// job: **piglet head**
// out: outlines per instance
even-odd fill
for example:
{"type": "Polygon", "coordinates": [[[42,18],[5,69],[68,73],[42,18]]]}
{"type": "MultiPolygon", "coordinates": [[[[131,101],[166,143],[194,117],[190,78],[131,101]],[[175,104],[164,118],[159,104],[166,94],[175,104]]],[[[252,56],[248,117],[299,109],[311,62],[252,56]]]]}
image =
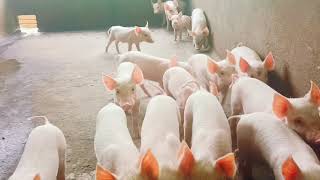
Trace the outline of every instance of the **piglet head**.
{"type": "Polygon", "coordinates": [[[138,38],[140,41],[144,41],[149,43],[153,43],[154,41],[152,37],[151,32],[148,26],[148,22],[147,22],[145,27],[140,27],[136,26],[135,29],[135,33],[138,38]]]}
{"type": "Polygon", "coordinates": [[[320,89],[316,84],[311,81],[311,86],[310,90],[304,97],[300,98],[295,98],[290,100],[283,96],[278,94],[274,95],[273,107],[273,111],[277,117],[285,121],[290,128],[294,130],[303,138],[308,142],[312,144],[317,144],[320,140],[320,119],[319,115],[320,97],[320,89]]]}
{"type": "Polygon", "coordinates": [[[206,27],[197,31],[192,31],[191,34],[193,38],[193,44],[196,50],[200,50],[203,47],[207,37],[208,37],[210,33],[208,27],[206,27]]]}
{"type": "Polygon", "coordinates": [[[214,60],[209,58],[207,62],[207,68],[209,73],[215,76],[216,76],[216,84],[219,91],[223,90],[227,90],[232,82],[232,74],[236,73],[235,72],[235,69],[233,64],[230,64],[234,62],[233,61],[231,58],[227,58],[227,59],[231,59],[226,62],[219,62],[219,63],[214,60]]]}
{"type": "Polygon", "coordinates": [[[267,82],[268,80],[268,72],[274,70],[275,66],[275,62],[272,53],[270,52],[266,57],[264,61],[260,63],[254,64],[253,66],[249,64],[247,60],[242,57],[240,57],[239,66],[242,73],[246,74],[250,77],[258,79],[262,81],[263,82],[267,82]]]}
{"type": "Polygon", "coordinates": [[[127,112],[132,112],[132,110],[136,102],[136,86],[141,84],[142,83],[144,79],[143,74],[140,68],[136,65],[132,73],[130,81],[120,81],[108,75],[104,75],[103,78],[103,82],[106,88],[110,91],[115,91],[115,102],[127,112]]]}
{"type": "Polygon", "coordinates": [[[172,22],[172,26],[175,27],[179,26],[180,22],[181,24],[181,19],[183,15],[181,11],[180,13],[176,15],[172,15],[170,19],[172,22]]]}
{"type": "Polygon", "coordinates": [[[151,0],[151,3],[153,8],[154,14],[158,14],[164,11],[163,4],[161,0],[159,0],[155,3],[151,0]]]}

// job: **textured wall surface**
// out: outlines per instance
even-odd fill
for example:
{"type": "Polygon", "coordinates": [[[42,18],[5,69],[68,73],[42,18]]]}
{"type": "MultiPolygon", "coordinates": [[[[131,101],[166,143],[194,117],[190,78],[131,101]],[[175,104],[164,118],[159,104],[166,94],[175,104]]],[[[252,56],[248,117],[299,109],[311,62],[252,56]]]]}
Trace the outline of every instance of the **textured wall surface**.
{"type": "Polygon", "coordinates": [[[320,87],[320,0],[314,0],[303,1],[299,0],[192,0],[193,7],[201,8],[206,12],[213,34],[212,39],[214,48],[221,57],[225,56],[225,49],[231,49],[241,42],[255,50],[263,58],[271,50],[276,60],[276,72],[271,74],[271,85],[281,92],[287,95],[301,96],[307,92],[309,88],[309,81],[313,79],[320,87]]]}
{"type": "Polygon", "coordinates": [[[0,37],[4,34],[5,30],[5,13],[4,9],[5,11],[4,4],[4,0],[0,0],[0,37]]]}

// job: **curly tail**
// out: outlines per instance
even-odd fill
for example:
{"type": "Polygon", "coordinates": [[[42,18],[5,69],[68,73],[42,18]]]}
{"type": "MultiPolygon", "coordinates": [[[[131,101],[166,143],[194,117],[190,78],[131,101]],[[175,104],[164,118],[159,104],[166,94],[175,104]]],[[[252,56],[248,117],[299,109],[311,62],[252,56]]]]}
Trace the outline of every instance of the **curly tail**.
{"type": "Polygon", "coordinates": [[[107,31],[106,33],[107,37],[110,36],[111,30],[112,27],[110,27],[107,31]]]}
{"type": "Polygon", "coordinates": [[[244,46],[244,43],[243,42],[239,42],[235,47],[239,47],[244,46]]]}
{"type": "Polygon", "coordinates": [[[48,124],[50,123],[47,117],[45,116],[33,116],[26,119],[30,120],[34,122],[33,123],[35,124],[35,127],[48,124]],[[41,118],[41,122],[40,120],[35,120],[39,118],[40,118],[41,118]]]}

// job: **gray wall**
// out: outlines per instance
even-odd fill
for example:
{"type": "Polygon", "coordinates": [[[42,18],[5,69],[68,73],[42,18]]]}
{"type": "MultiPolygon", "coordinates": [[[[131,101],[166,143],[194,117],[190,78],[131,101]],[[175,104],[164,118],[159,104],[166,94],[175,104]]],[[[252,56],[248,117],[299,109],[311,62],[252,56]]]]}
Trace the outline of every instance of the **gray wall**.
{"type": "Polygon", "coordinates": [[[49,31],[62,31],[85,30],[96,30],[105,29],[109,26],[115,25],[132,26],[136,25],[143,26],[148,19],[150,26],[160,26],[161,22],[161,17],[153,14],[153,12],[150,0],[6,0],[6,27],[8,32],[11,32],[15,30],[17,25],[17,15],[29,14],[33,14],[37,15],[38,23],[40,31],[48,32],[49,31]]]}
{"type": "Polygon", "coordinates": [[[276,60],[276,73],[271,73],[271,80],[270,84],[278,90],[286,95],[290,95],[299,96],[305,94],[309,88],[309,81],[313,79],[320,87],[320,0],[224,0],[192,0],[193,7],[202,8],[206,13],[213,33],[212,42],[215,49],[221,58],[225,56],[225,49],[232,49],[238,42],[242,42],[249,47],[257,51],[262,58],[271,50],[276,60]]]}

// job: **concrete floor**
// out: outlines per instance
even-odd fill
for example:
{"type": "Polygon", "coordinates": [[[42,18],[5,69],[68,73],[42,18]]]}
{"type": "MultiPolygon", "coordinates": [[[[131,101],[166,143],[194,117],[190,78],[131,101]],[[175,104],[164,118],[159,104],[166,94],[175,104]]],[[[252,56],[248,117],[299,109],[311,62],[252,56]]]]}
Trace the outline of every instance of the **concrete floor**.
{"type": "MultiPolygon", "coordinates": [[[[103,106],[112,101],[112,95],[106,91],[101,82],[101,73],[112,73],[116,67],[115,57],[116,51],[113,44],[108,55],[104,52],[106,40],[105,32],[71,32],[67,33],[44,33],[38,36],[31,36],[19,39],[0,51],[0,144],[0,179],[7,179],[14,170],[20,158],[26,139],[32,128],[33,124],[27,120],[28,117],[38,115],[46,115],[52,123],[59,127],[64,133],[68,144],[67,153],[67,179],[90,179],[95,168],[96,160],[93,145],[95,129],[95,121],[97,113],[103,106]]],[[[176,54],[180,61],[184,61],[194,53],[191,41],[174,42],[172,33],[164,30],[153,29],[155,44],[142,43],[141,47],[142,51],[153,55],[168,58],[176,54]]],[[[120,51],[125,52],[127,48],[127,44],[121,44],[120,51]]],[[[141,115],[132,118],[142,120],[141,115]]],[[[142,107],[146,106],[146,101],[142,103],[142,107]]],[[[139,139],[134,137],[138,145],[139,139]]]]}

